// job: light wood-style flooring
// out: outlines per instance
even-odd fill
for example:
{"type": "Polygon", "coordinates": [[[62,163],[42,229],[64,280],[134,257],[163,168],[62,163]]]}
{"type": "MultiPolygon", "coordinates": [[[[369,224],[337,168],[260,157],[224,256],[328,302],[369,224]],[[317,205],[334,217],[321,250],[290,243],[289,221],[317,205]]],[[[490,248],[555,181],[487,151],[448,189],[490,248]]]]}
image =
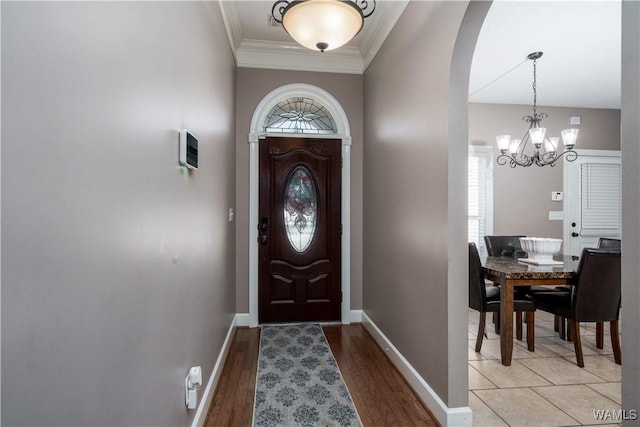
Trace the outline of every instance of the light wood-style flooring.
{"type": "MultiPolygon", "coordinates": [[[[438,426],[437,422],[423,405],[386,356],[360,323],[350,325],[325,325],[323,329],[364,426],[438,426]]],[[[259,344],[260,328],[238,328],[237,330],[205,423],[206,427],[231,426],[251,426],[259,344]]]]}

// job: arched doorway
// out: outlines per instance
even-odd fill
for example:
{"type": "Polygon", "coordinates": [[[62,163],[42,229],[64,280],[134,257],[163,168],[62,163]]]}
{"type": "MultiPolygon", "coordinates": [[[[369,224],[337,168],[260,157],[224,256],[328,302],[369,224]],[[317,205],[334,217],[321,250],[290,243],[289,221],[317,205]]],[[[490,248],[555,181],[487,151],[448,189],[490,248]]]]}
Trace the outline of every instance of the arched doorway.
{"type": "Polygon", "coordinates": [[[258,325],[258,221],[259,173],[258,169],[259,147],[260,139],[269,136],[285,136],[290,133],[283,131],[275,132],[267,126],[267,121],[274,107],[290,98],[306,98],[312,100],[326,109],[335,122],[335,132],[322,134],[313,134],[295,131],[291,133],[297,137],[332,138],[342,139],[342,185],[341,208],[342,226],[341,257],[341,288],[342,292],[341,317],[343,323],[350,323],[350,220],[350,176],[351,136],[348,118],[343,108],[333,96],[324,90],[313,85],[297,83],[283,86],[272,91],[262,99],[256,108],[252,117],[249,136],[250,151],[249,218],[249,326],[254,327],[258,325]]]}

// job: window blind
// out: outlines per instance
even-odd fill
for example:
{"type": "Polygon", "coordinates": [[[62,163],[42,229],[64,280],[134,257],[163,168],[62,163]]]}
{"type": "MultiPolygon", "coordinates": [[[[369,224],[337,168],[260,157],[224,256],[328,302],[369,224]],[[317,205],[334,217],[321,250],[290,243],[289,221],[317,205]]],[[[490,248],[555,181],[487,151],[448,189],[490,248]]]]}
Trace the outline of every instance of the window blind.
{"type": "Polygon", "coordinates": [[[477,149],[470,149],[468,167],[468,241],[476,243],[481,256],[486,255],[486,249],[483,238],[485,234],[491,233],[492,217],[492,209],[491,152],[489,146],[486,150],[477,149]]]}
{"type": "Polygon", "coordinates": [[[587,163],[581,165],[581,196],[580,200],[581,218],[581,236],[618,236],[621,232],[621,197],[620,190],[621,186],[620,165],[609,163],[587,163]]]}

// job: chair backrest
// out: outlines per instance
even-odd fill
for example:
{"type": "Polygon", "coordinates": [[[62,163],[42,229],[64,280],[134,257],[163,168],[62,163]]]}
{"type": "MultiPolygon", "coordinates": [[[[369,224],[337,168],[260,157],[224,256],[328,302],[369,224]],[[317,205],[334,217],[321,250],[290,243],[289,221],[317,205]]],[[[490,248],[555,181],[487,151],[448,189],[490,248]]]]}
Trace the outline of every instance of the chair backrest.
{"type": "Polygon", "coordinates": [[[525,236],[495,236],[485,235],[484,239],[487,250],[488,256],[503,256],[507,257],[524,256],[525,254],[521,246],[519,238],[525,236]]]}
{"type": "Polygon", "coordinates": [[[582,253],[577,272],[577,281],[573,291],[572,310],[576,321],[598,322],[617,320],[621,301],[621,252],[617,249],[607,249],[585,248],[582,253]]]}
{"type": "Polygon", "coordinates": [[[486,311],[486,290],[484,278],[484,273],[478,251],[477,247],[474,242],[469,242],[469,307],[479,311],[486,311]]]}
{"type": "Polygon", "coordinates": [[[621,240],[617,239],[607,238],[599,238],[598,244],[597,248],[611,248],[620,249],[621,247],[621,240]]]}

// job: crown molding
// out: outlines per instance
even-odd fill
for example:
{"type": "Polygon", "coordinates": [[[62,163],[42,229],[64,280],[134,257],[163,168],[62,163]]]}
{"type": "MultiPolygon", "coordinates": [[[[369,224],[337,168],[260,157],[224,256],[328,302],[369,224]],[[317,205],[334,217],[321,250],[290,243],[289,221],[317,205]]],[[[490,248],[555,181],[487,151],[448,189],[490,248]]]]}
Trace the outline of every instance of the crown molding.
{"type": "Polygon", "coordinates": [[[243,39],[242,30],[237,8],[235,2],[225,1],[218,2],[227,34],[235,60],[238,47],[243,39]]]}
{"type": "Polygon", "coordinates": [[[392,1],[381,1],[377,3],[377,9],[369,19],[370,21],[363,30],[360,45],[360,52],[363,59],[363,71],[366,70],[381,47],[409,3],[409,0],[394,0],[392,1]]]}
{"type": "Polygon", "coordinates": [[[245,39],[241,26],[236,2],[230,1],[223,1],[219,3],[227,33],[236,63],[237,67],[308,71],[358,74],[362,75],[375,56],[408,4],[409,0],[390,0],[388,1],[378,1],[375,13],[368,20],[359,37],[359,45],[355,47],[342,47],[335,50],[322,53],[309,50],[293,42],[280,42],[264,40],[245,39]]]}
{"type": "Polygon", "coordinates": [[[286,70],[326,72],[356,74],[362,74],[364,70],[362,56],[357,48],[343,48],[322,53],[309,50],[295,43],[288,43],[268,41],[245,39],[241,43],[236,53],[237,67],[276,69],[286,70]]]}

